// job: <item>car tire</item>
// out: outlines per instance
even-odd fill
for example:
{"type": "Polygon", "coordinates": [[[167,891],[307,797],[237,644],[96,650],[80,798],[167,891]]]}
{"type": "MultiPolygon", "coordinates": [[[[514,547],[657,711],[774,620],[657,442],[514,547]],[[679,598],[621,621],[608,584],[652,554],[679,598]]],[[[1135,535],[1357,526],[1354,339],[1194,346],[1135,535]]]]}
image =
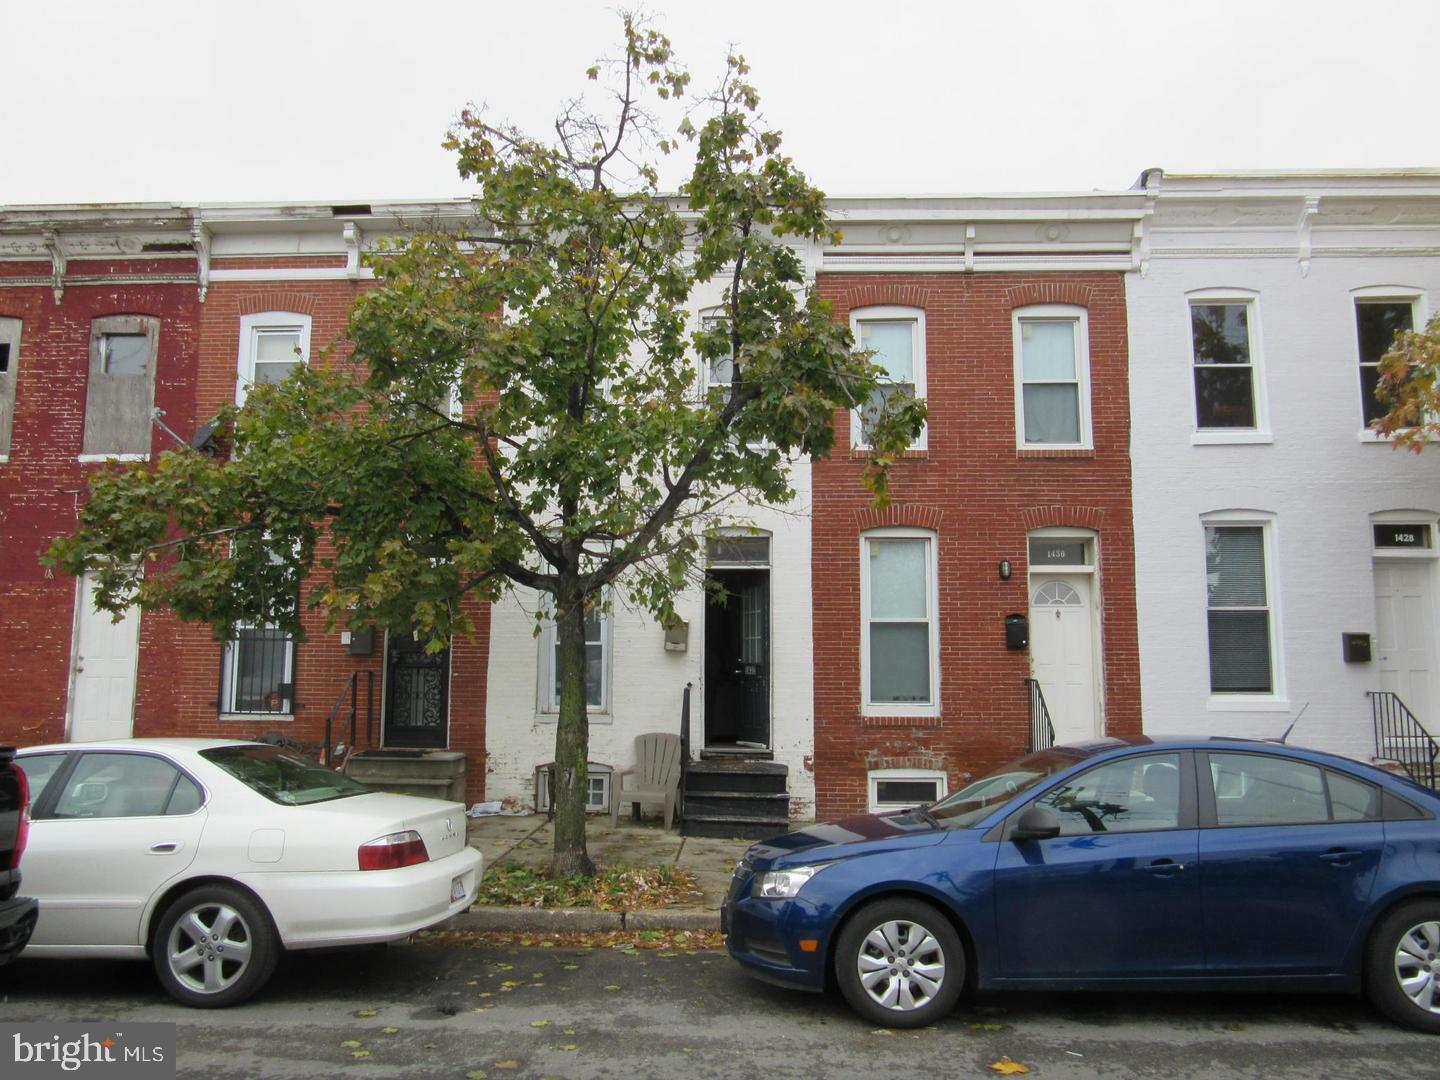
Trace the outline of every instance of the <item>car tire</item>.
{"type": "Polygon", "coordinates": [[[1378,1009],[1402,1025],[1432,1034],[1440,1034],[1440,900],[1422,899],[1402,904],[1380,920],[1370,935],[1365,958],[1365,979],[1367,995],[1378,1009]]]}
{"type": "Polygon", "coordinates": [[[264,906],[248,893],[231,885],[202,885],[179,896],[160,916],[152,942],[152,960],[160,981],[168,993],[183,1004],[199,1008],[221,1008],[243,1002],[259,990],[271,977],[282,950],[277,932],[264,906]]]}
{"type": "Polygon", "coordinates": [[[948,918],[932,904],[909,898],[894,898],[875,901],[858,910],[847,922],[838,939],[833,961],[838,987],[853,1010],[869,1021],[887,1028],[910,1028],[928,1025],[951,1011],[962,992],[966,978],[965,948],[948,918]]]}

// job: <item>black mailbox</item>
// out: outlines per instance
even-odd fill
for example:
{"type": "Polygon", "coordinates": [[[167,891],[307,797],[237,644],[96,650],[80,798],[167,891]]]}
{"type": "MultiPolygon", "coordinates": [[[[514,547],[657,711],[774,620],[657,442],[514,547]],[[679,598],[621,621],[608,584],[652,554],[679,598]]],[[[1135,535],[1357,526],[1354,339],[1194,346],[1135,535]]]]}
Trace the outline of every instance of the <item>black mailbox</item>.
{"type": "Polygon", "coordinates": [[[354,656],[369,656],[373,653],[374,645],[374,631],[372,627],[359,630],[352,631],[348,647],[348,654],[354,656]]]}
{"type": "Polygon", "coordinates": [[[1342,633],[1343,654],[1345,663],[1362,663],[1371,661],[1371,636],[1367,633],[1342,633]]]}
{"type": "Polygon", "coordinates": [[[1028,647],[1028,617],[1024,614],[1008,614],[1005,618],[1005,629],[1006,647],[1010,649],[1023,649],[1028,647]]]}

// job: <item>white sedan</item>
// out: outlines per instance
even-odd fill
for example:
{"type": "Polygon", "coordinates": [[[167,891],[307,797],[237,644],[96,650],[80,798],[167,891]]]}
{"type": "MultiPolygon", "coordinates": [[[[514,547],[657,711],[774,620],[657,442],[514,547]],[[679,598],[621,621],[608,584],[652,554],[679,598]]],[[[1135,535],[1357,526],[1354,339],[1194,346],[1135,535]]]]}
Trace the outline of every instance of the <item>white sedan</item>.
{"type": "Polygon", "coordinates": [[[198,1007],[226,1006],[246,999],[266,983],[282,950],[398,941],[466,909],[474,900],[483,868],[481,854],[466,844],[466,818],[461,804],[379,792],[284,750],[266,744],[200,739],[135,739],[103,743],[61,744],[23,749],[16,759],[30,780],[32,824],[23,866],[26,892],[40,900],[40,918],[24,955],[32,957],[150,957],[161,982],[176,1000],[198,1007]]]}

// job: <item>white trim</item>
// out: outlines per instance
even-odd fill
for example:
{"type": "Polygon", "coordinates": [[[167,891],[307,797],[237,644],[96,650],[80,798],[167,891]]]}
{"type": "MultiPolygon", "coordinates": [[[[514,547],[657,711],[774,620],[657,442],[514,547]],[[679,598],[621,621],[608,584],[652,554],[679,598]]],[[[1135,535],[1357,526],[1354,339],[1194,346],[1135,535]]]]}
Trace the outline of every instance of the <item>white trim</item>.
{"type": "MultiPolygon", "coordinates": [[[[912,338],[912,377],[916,399],[922,401],[927,398],[926,332],[926,314],[923,308],[905,306],[883,305],[852,309],[850,313],[850,329],[857,349],[862,347],[861,323],[910,322],[912,338]]],[[[862,439],[861,424],[861,410],[857,409],[850,412],[850,445],[854,448],[868,448],[862,439]]],[[[928,449],[928,421],[911,445],[911,449],[922,450],[928,449]]]]}
{"type": "MultiPolygon", "coordinates": [[[[284,638],[287,644],[280,683],[291,686],[289,697],[283,700],[291,707],[273,712],[267,710],[246,712],[235,709],[235,696],[238,688],[236,670],[239,658],[238,638],[231,638],[222,643],[221,680],[219,691],[219,714],[221,719],[244,719],[269,718],[293,720],[295,693],[295,681],[294,677],[297,643],[292,635],[287,633],[284,638]]],[[[260,630],[265,631],[279,629],[273,626],[259,626],[240,624],[235,627],[236,632],[260,630]]]]}
{"type": "Polygon", "coordinates": [[[886,768],[872,770],[867,773],[867,800],[868,812],[873,813],[907,809],[917,804],[914,800],[895,802],[880,802],[878,792],[879,783],[886,781],[913,781],[917,782],[936,781],[935,801],[948,796],[948,776],[944,770],[912,768],[886,768]]]}
{"type": "Polygon", "coordinates": [[[147,453],[93,453],[85,454],[78,454],[76,460],[81,463],[130,462],[149,461],[151,456],[147,453]]]}
{"type": "Polygon", "coordinates": [[[1434,512],[1402,509],[1373,512],[1367,518],[1368,540],[1373,558],[1384,559],[1434,560],[1440,557],[1440,538],[1437,533],[1437,516],[1434,512]],[[1430,545],[1422,548],[1379,547],[1374,544],[1374,530],[1377,525],[1411,525],[1429,530],[1430,545]]]}
{"type": "MultiPolygon", "coordinates": [[[[1207,528],[1261,528],[1271,668],[1271,691],[1267,693],[1218,693],[1208,690],[1207,707],[1210,711],[1268,711],[1289,706],[1285,676],[1284,649],[1286,639],[1282,631],[1281,608],[1276,568],[1278,544],[1276,516],[1271,512],[1248,509],[1227,509],[1200,514],[1202,575],[1208,574],[1204,534],[1207,528]]],[[[1207,580],[1203,597],[1206,617],[1207,662],[1205,670],[1207,688],[1210,680],[1208,615],[1210,608],[1207,580]]]]}
{"type": "Polygon", "coordinates": [[[1274,439],[1270,424],[1262,329],[1260,323],[1259,292],[1250,288],[1208,287],[1186,291],[1185,297],[1190,346],[1192,417],[1192,445],[1228,445],[1273,443],[1274,439]],[[1244,305],[1246,317],[1253,416],[1253,427],[1201,427],[1199,423],[1199,405],[1195,376],[1200,365],[1196,363],[1193,324],[1193,308],[1198,305],[1244,305]]]}
{"type": "Polygon", "coordinates": [[[268,311],[245,315],[240,318],[235,399],[236,405],[243,405],[250,386],[254,384],[254,371],[258,341],[265,333],[299,333],[300,362],[308,364],[310,356],[312,317],[306,314],[284,311],[268,311]]]}
{"type": "Polygon", "coordinates": [[[902,527],[889,527],[864,531],[860,535],[860,688],[861,714],[868,716],[939,716],[941,712],[940,698],[939,643],[940,638],[937,559],[938,534],[931,530],[902,527]],[[928,702],[885,702],[875,703],[870,701],[870,622],[869,543],[873,540],[898,540],[923,540],[926,544],[926,587],[930,682],[928,702]]]}
{"type": "Polygon", "coordinates": [[[287,269],[281,268],[236,268],[211,270],[210,282],[224,281],[245,282],[298,280],[368,280],[374,278],[374,270],[364,266],[357,272],[348,270],[344,267],[324,268],[297,268],[287,269]]]}
{"type": "Polygon", "coordinates": [[[1037,304],[1015,308],[1012,312],[1012,339],[1013,387],[1015,415],[1015,441],[1018,449],[1093,449],[1090,384],[1088,314],[1087,309],[1075,305],[1053,304],[1037,304]],[[1031,442],[1026,440],[1024,423],[1023,326],[1027,322],[1071,322],[1072,326],[1079,430],[1079,441],[1070,443],[1048,442],[1031,442]]]}

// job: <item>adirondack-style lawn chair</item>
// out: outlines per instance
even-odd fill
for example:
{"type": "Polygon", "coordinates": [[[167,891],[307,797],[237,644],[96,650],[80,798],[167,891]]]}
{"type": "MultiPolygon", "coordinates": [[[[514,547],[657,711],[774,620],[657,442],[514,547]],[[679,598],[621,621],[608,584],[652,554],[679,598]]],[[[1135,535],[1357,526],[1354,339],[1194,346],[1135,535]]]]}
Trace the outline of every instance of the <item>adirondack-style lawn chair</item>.
{"type": "Polygon", "coordinates": [[[635,766],[614,775],[612,785],[612,824],[617,824],[621,805],[633,805],[637,814],[641,805],[663,805],[664,825],[667,830],[672,826],[681,775],[679,735],[664,733],[648,733],[635,737],[635,766]]]}

